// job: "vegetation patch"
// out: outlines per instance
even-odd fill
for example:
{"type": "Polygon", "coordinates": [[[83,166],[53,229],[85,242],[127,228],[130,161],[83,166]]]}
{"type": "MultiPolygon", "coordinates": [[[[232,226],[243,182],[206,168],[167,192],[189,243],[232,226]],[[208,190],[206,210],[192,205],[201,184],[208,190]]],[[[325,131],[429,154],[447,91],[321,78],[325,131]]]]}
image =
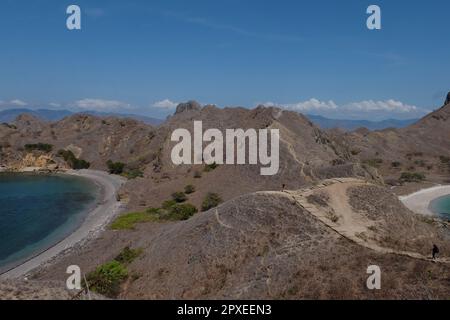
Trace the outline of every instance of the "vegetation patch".
{"type": "Polygon", "coordinates": [[[215,170],[219,165],[214,162],[215,163],[207,165],[204,167],[204,171],[206,172],[209,172],[215,170]]]}
{"type": "MultiPolygon", "coordinates": [[[[141,248],[137,249],[132,249],[129,247],[125,247],[115,259],[97,267],[95,271],[89,273],[86,278],[90,290],[111,298],[117,297],[120,292],[120,288],[124,281],[128,278],[129,274],[127,266],[135,260],[143,251],[141,248]]],[[[85,282],[83,286],[86,286],[85,282]]]]}
{"type": "Polygon", "coordinates": [[[218,206],[219,204],[223,202],[221,198],[218,194],[214,193],[208,193],[205,198],[202,204],[202,211],[207,211],[213,208],[218,206]]]}
{"type": "Polygon", "coordinates": [[[24,149],[28,152],[36,151],[40,151],[48,153],[52,151],[53,149],[53,145],[44,143],[38,143],[36,144],[25,144],[24,149]]]}
{"type": "Polygon", "coordinates": [[[197,208],[191,204],[185,203],[180,204],[173,200],[168,200],[163,203],[161,208],[150,208],[141,212],[134,212],[122,215],[115,219],[110,228],[114,230],[133,230],[138,223],[173,221],[180,221],[187,220],[199,211],[197,208]]]}
{"type": "Polygon", "coordinates": [[[131,247],[125,247],[114,260],[120,263],[125,264],[129,264],[133,262],[134,260],[142,254],[143,250],[142,248],[134,249],[129,248],[131,247]]]}
{"type": "Polygon", "coordinates": [[[87,275],[86,279],[89,285],[89,289],[93,291],[111,298],[117,297],[120,292],[120,287],[123,282],[127,279],[128,275],[128,271],[126,267],[121,263],[117,261],[113,260],[97,267],[95,271],[92,272],[87,275]]]}
{"type": "Polygon", "coordinates": [[[144,177],[144,173],[139,169],[131,169],[123,172],[122,175],[123,176],[128,179],[133,180],[131,179],[135,179],[139,177],[144,177]]]}
{"type": "Polygon", "coordinates": [[[139,223],[157,221],[156,217],[152,214],[151,214],[146,211],[142,212],[133,212],[122,215],[115,219],[111,225],[110,226],[111,229],[116,230],[130,230],[134,229],[136,224],[139,223]]]}
{"type": "Polygon", "coordinates": [[[57,154],[58,157],[62,157],[69,167],[76,170],[84,169],[88,169],[90,167],[90,163],[82,159],[78,159],[73,153],[72,151],[66,150],[59,150],[57,154]]]}
{"type": "Polygon", "coordinates": [[[109,173],[112,174],[120,175],[123,173],[125,166],[125,164],[121,162],[114,162],[110,160],[108,160],[106,164],[108,168],[109,173]]]}
{"type": "Polygon", "coordinates": [[[425,176],[423,173],[411,172],[404,172],[401,174],[400,181],[405,182],[419,182],[424,181],[426,177],[425,176]]]}
{"type": "Polygon", "coordinates": [[[176,192],[172,194],[172,199],[177,203],[182,203],[186,201],[187,199],[187,197],[185,193],[183,192],[176,192]]]}
{"type": "Polygon", "coordinates": [[[184,190],[185,194],[191,194],[195,192],[196,190],[195,186],[191,185],[186,185],[188,186],[185,186],[184,190]]]}

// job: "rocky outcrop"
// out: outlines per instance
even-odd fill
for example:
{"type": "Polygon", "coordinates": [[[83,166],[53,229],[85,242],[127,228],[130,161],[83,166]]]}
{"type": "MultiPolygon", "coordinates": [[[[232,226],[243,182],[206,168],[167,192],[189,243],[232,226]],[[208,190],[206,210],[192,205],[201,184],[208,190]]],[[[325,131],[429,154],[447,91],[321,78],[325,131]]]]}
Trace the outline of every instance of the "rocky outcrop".
{"type": "Polygon", "coordinates": [[[449,92],[446,98],[444,105],[446,105],[450,104],[450,92],[449,92]]]}
{"type": "Polygon", "coordinates": [[[186,103],[181,103],[177,106],[175,114],[179,114],[188,111],[192,111],[192,110],[196,111],[200,111],[202,108],[200,104],[198,102],[194,101],[190,101],[186,103]]]}

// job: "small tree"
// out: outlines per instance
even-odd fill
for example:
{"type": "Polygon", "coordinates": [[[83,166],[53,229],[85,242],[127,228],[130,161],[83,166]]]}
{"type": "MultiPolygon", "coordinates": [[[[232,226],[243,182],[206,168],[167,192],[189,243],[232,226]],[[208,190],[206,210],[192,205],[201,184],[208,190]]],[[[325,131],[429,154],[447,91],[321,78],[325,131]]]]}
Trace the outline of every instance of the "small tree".
{"type": "Polygon", "coordinates": [[[176,192],[172,194],[172,195],[173,201],[174,199],[177,203],[181,203],[186,201],[187,199],[186,194],[183,192],[176,192]]]}
{"type": "Polygon", "coordinates": [[[196,190],[195,186],[191,185],[187,185],[186,187],[185,185],[185,193],[187,194],[191,194],[195,192],[196,190]]]}
{"type": "Polygon", "coordinates": [[[221,197],[218,194],[214,193],[208,193],[202,203],[202,211],[207,211],[213,208],[218,206],[222,201],[221,197]]]}
{"type": "Polygon", "coordinates": [[[125,164],[121,162],[114,162],[110,160],[108,160],[107,163],[106,162],[109,172],[109,173],[118,175],[122,174],[125,166],[125,164]]]}

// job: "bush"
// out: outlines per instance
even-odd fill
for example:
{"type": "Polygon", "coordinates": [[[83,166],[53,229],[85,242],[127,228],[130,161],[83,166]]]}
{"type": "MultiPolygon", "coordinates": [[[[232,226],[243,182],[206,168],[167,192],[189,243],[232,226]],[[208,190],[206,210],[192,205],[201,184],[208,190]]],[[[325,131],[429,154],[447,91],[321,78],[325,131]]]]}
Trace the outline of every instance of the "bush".
{"type": "Polygon", "coordinates": [[[72,151],[66,150],[59,150],[57,154],[57,156],[62,157],[69,166],[73,169],[78,170],[83,169],[87,169],[90,167],[90,163],[82,159],[77,159],[73,153],[72,151]]]}
{"type": "Polygon", "coordinates": [[[108,160],[107,163],[106,162],[110,174],[115,174],[119,175],[122,174],[125,166],[125,164],[120,162],[114,162],[110,160],[108,160]]]}
{"type": "Polygon", "coordinates": [[[170,209],[166,216],[164,216],[160,217],[164,220],[170,220],[174,221],[187,220],[191,217],[198,212],[197,208],[194,206],[190,204],[177,204],[170,208],[170,209]]]}
{"type": "Polygon", "coordinates": [[[24,147],[24,148],[27,152],[36,151],[34,150],[40,151],[47,152],[47,153],[52,151],[53,149],[53,145],[49,144],[42,143],[38,143],[36,144],[26,144],[24,147]]]}
{"type": "Polygon", "coordinates": [[[403,172],[401,175],[400,180],[403,182],[420,182],[426,179],[425,174],[419,173],[403,172]]]}
{"type": "Polygon", "coordinates": [[[123,173],[123,177],[124,175],[127,179],[131,179],[129,180],[135,179],[139,177],[143,177],[144,175],[144,173],[139,169],[132,169],[123,173]]]}
{"type": "Polygon", "coordinates": [[[114,260],[118,262],[126,265],[131,263],[141,254],[143,250],[141,249],[130,249],[130,247],[125,247],[114,260]]]}
{"type": "Polygon", "coordinates": [[[168,210],[172,207],[178,203],[174,200],[167,200],[162,203],[162,209],[168,210]]]}
{"type": "Polygon", "coordinates": [[[120,292],[120,287],[123,282],[128,276],[128,272],[125,266],[121,263],[114,260],[99,266],[96,270],[88,274],[86,278],[90,290],[106,296],[112,298],[116,297],[120,292]]]}
{"type": "Polygon", "coordinates": [[[204,169],[205,172],[209,172],[215,170],[218,166],[219,165],[214,162],[213,164],[206,165],[204,169]]]}
{"type": "Polygon", "coordinates": [[[397,161],[393,162],[392,163],[392,167],[397,168],[401,166],[401,163],[397,161]]]}
{"type": "Polygon", "coordinates": [[[202,211],[206,211],[218,206],[222,201],[221,197],[218,194],[214,193],[208,193],[205,198],[202,204],[202,211]]]}
{"type": "Polygon", "coordinates": [[[196,190],[195,186],[191,185],[187,185],[186,187],[185,185],[185,194],[191,194],[195,192],[196,190]]]}
{"type": "Polygon", "coordinates": [[[186,194],[183,192],[176,192],[172,194],[172,196],[173,200],[177,202],[177,203],[181,203],[186,201],[187,199],[186,194]]]}

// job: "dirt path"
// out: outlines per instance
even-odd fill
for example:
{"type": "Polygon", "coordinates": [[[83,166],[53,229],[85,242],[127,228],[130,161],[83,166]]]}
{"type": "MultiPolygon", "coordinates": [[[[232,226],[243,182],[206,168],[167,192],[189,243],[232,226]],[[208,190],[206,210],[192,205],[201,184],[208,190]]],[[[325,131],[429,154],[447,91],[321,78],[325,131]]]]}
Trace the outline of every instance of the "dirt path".
{"type": "Polygon", "coordinates": [[[374,226],[374,223],[353,209],[349,204],[347,193],[348,188],[367,185],[366,182],[352,178],[345,178],[343,179],[336,179],[328,180],[317,186],[302,190],[296,191],[270,192],[268,193],[286,196],[294,200],[298,205],[306,210],[320,221],[343,237],[359,245],[374,251],[385,254],[395,254],[425,261],[450,264],[450,259],[444,258],[433,260],[419,253],[407,251],[401,251],[381,246],[370,237],[373,232],[370,228],[374,226]],[[324,190],[330,197],[328,204],[334,212],[330,212],[309,202],[307,197],[320,190],[324,190]]]}

